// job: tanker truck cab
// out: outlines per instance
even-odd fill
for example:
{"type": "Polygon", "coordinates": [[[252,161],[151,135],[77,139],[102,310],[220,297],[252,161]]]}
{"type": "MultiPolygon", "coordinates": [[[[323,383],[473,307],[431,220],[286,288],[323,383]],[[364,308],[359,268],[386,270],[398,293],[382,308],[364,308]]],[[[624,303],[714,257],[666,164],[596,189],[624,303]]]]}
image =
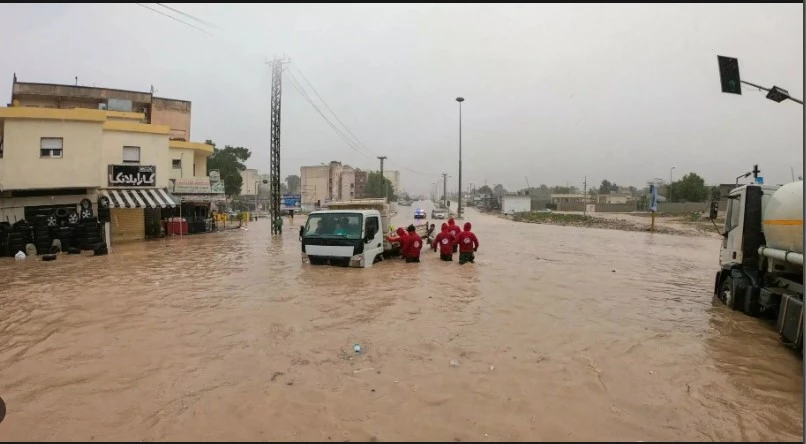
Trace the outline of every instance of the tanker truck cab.
{"type": "MultiPolygon", "coordinates": [[[[714,296],[728,307],[755,317],[776,319],[776,329],[783,342],[802,351],[803,335],[803,181],[798,181],[781,186],[752,184],[736,187],[729,193],[724,230],[719,259],[720,267],[716,274],[714,285],[714,296]]],[[[718,202],[712,202],[710,218],[715,220],[718,209],[718,202]]]]}
{"type": "Polygon", "coordinates": [[[381,228],[381,215],[379,211],[370,209],[357,209],[353,210],[328,210],[311,212],[305,224],[301,229],[300,234],[303,260],[309,262],[313,265],[325,265],[325,264],[363,268],[372,266],[376,262],[381,260],[384,249],[384,234],[381,228]]]}

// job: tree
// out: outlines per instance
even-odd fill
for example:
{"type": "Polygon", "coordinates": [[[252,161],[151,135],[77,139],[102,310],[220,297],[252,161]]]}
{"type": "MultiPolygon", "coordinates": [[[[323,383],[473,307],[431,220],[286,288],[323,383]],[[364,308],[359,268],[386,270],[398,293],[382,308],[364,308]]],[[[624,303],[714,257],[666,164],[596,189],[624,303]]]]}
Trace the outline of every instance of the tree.
{"type": "Polygon", "coordinates": [[[390,200],[394,200],[394,190],[391,181],[387,178],[381,176],[379,172],[374,172],[370,171],[368,174],[367,181],[365,185],[365,195],[368,197],[382,198],[384,195],[384,182],[386,189],[386,197],[390,200]]]}
{"type": "Polygon", "coordinates": [[[241,147],[234,147],[227,145],[222,149],[217,148],[213,141],[207,139],[206,143],[213,146],[214,150],[213,154],[208,157],[207,166],[207,171],[208,175],[211,170],[218,170],[222,181],[224,182],[225,194],[230,197],[239,195],[243,180],[240,173],[246,169],[245,163],[251,156],[251,152],[247,148],[241,147]]]}
{"type": "Polygon", "coordinates": [[[507,193],[507,190],[500,184],[496,184],[493,188],[493,193],[497,196],[502,196],[507,193]]]}
{"type": "Polygon", "coordinates": [[[285,181],[287,185],[289,193],[294,194],[298,194],[300,189],[301,180],[299,176],[295,175],[289,175],[285,181]]]}
{"type": "Polygon", "coordinates": [[[477,192],[478,194],[489,195],[493,194],[493,190],[488,186],[487,185],[483,185],[477,189],[477,192]]]}
{"type": "Polygon", "coordinates": [[[603,180],[599,188],[599,194],[609,194],[611,193],[618,192],[619,187],[616,183],[612,183],[607,180],[603,180]]]}
{"type": "Polygon", "coordinates": [[[709,191],[705,184],[704,179],[695,173],[691,172],[683,176],[680,180],[676,181],[671,184],[671,191],[673,202],[703,202],[707,199],[709,191]]]}

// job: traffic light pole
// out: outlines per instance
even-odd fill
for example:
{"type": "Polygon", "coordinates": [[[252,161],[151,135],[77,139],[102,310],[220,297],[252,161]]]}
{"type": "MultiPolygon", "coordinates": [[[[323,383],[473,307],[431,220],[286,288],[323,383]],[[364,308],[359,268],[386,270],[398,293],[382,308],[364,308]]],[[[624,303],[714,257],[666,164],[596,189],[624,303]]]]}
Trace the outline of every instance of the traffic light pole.
{"type": "MultiPolygon", "coordinates": [[[[767,93],[771,92],[771,89],[760,86],[747,81],[741,80],[739,81],[744,84],[769,92],[767,93]]],[[[787,98],[793,101],[802,105],[803,105],[803,101],[799,99],[793,97],[787,93],[786,98],[787,98]]]]}

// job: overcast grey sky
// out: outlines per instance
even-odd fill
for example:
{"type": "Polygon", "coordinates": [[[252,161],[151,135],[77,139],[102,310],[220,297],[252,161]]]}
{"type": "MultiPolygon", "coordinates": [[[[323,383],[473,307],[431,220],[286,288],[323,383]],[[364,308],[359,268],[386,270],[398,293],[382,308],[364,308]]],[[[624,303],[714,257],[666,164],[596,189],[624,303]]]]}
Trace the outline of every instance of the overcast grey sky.
{"type": "MultiPolygon", "coordinates": [[[[667,178],[673,165],[676,177],[693,170],[711,183],[730,182],[758,162],[767,182],[789,182],[791,166],[803,173],[803,107],[793,102],[774,103],[759,92],[743,86],[743,97],[720,93],[716,54],[738,57],[742,79],[768,86],[778,85],[803,99],[803,4],[741,4],[709,5],[642,4],[625,5],[541,4],[457,5],[165,4],[220,26],[210,36],[135,4],[1,4],[0,15],[0,96],[9,97],[13,71],[21,81],[73,84],[76,75],[80,84],[147,91],[153,83],[159,96],[193,101],[192,139],[248,147],[254,153],[247,166],[268,172],[270,71],[265,58],[285,54],[292,58],[291,72],[315,98],[298,73],[302,72],[350,130],[373,152],[388,155],[387,169],[400,169],[405,189],[426,194],[441,172],[448,172],[455,189],[458,169],[458,107],[454,97],[463,95],[463,183],[503,183],[509,190],[538,184],[580,186],[584,175],[595,185],[603,179],[640,187],[653,177],[667,178]]],[[[351,150],[284,77],[282,125],[282,175],[299,174],[299,166],[337,160],[362,168],[377,168],[378,161],[351,150]]],[[[154,4],[146,5],[192,22],[154,4]]]]}

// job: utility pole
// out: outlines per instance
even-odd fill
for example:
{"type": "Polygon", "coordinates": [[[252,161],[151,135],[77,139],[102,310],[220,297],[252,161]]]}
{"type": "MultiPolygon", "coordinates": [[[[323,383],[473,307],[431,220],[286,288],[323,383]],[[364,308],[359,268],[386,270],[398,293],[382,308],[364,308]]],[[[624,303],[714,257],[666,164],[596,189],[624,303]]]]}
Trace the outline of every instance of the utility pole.
{"type": "Polygon", "coordinates": [[[387,158],[387,156],[379,156],[376,158],[380,160],[380,174],[382,183],[383,193],[383,197],[385,201],[387,198],[386,181],[385,177],[383,173],[384,167],[384,162],[387,158]]]}
{"type": "Polygon", "coordinates": [[[448,176],[447,172],[442,174],[443,178],[443,205],[447,207],[447,180],[448,176]]]}
{"type": "Polygon", "coordinates": [[[277,231],[274,222],[280,215],[280,170],[281,130],[281,113],[282,79],[283,65],[289,63],[288,59],[275,58],[271,63],[272,69],[272,82],[270,108],[271,110],[270,121],[270,201],[271,233],[276,235],[277,231]]]}
{"type": "Polygon", "coordinates": [[[586,175],[583,180],[583,216],[586,216],[587,204],[587,198],[588,200],[587,193],[587,188],[586,175]]]}

